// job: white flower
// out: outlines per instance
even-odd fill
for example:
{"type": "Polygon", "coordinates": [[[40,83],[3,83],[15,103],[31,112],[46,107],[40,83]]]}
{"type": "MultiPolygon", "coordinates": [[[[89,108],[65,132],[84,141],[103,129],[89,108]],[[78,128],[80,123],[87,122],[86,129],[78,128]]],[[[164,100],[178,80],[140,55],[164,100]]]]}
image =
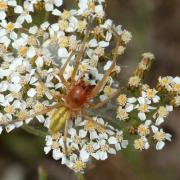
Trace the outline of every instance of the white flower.
{"type": "Polygon", "coordinates": [[[135,108],[136,108],[139,110],[138,117],[141,118],[139,119],[143,121],[146,120],[146,112],[147,114],[150,110],[155,109],[156,109],[156,108],[149,105],[149,104],[152,102],[147,99],[142,97],[139,97],[138,100],[139,104],[138,105],[137,104],[135,108]]]}
{"type": "Polygon", "coordinates": [[[151,127],[154,134],[153,137],[157,142],[156,147],[157,150],[162,150],[165,145],[165,141],[164,143],[165,140],[171,141],[172,135],[168,133],[166,133],[162,130],[164,129],[157,130],[159,129],[155,126],[153,124],[151,127]]]}
{"type": "Polygon", "coordinates": [[[158,126],[164,122],[164,118],[165,118],[169,115],[169,111],[170,113],[173,109],[173,106],[170,106],[166,105],[166,107],[162,106],[161,105],[157,111],[157,113],[155,113],[153,117],[156,118],[157,117],[155,124],[157,126],[158,126]]]}
{"type": "Polygon", "coordinates": [[[148,141],[146,137],[142,136],[141,138],[137,139],[135,139],[134,143],[134,147],[136,150],[140,150],[141,151],[145,149],[146,150],[147,148],[148,150],[150,146],[148,141]]]}
{"type": "Polygon", "coordinates": [[[33,12],[34,11],[33,6],[32,4],[27,1],[25,1],[23,5],[23,7],[18,5],[18,6],[15,7],[14,11],[17,15],[18,13],[19,15],[17,19],[17,22],[21,24],[25,23],[23,22],[26,21],[27,23],[31,23],[32,22],[32,18],[30,14],[29,13],[29,12],[33,12]]]}
{"type": "Polygon", "coordinates": [[[103,140],[99,140],[98,145],[99,143],[100,148],[97,152],[92,155],[95,159],[100,160],[104,160],[108,158],[108,153],[112,154],[116,154],[116,150],[113,148],[112,148],[107,144],[106,140],[102,139],[103,140]]]}
{"type": "Polygon", "coordinates": [[[58,9],[54,9],[54,4],[57,8],[58,7],[62,6],[63,2],[63,0],[44,0],[45,2],[45,7],[46,11],[51,11],[56,10],[58,9]]]}

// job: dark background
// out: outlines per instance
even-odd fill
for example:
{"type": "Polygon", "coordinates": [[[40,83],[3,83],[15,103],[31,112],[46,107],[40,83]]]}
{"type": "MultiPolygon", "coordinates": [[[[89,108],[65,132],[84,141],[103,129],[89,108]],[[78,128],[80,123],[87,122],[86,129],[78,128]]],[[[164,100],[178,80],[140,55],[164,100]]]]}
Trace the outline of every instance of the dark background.
{"type": "MultiPolygon", "coordinates": [[[[109,0],[107,4],[107,16],[114,20],[116,24],[122,24],[124,28],[132,32],[133,38],[128,47],[124,56],[119,61],[123,68],[120,77],[121,81],[125,83],[140,59],[143,52],[154,52],[156,59],[153,64],[152,69],[146,81],[152,85],[152,86],[156,84],[157,80],[160,75],[164,76],[169,75],[175,76],[180,74],[180,0],[109,0]]],[[[180,113],[175,110],[168,118],[164,127],[165,130],[173,134],[173,138],[172,143],[168,143],[164,150],[160,151],[160,152],[153,149],[139,153],[132,150],[125,150],[116,156],[111,156],[108,160],[94,164],[90,164],[86,174],[87,180],[145,180],[180,180],[180,173],[179,169],[180,165],[180,113]]],[[[0,180],[38,180],[38,168],[43,167],[47,172],[49,180],[74,180],[76,179],[72,171],[69,170],[58,162],[54,161],[50,156],[45,156],[43,152],[44,140],[38,137],[28,134],[22,130],[16,130],[9,134],[4,133],[0,137],[0,180]]],[[[67,6],[71,5],[72,0],[65,0],[67,6]]]]}

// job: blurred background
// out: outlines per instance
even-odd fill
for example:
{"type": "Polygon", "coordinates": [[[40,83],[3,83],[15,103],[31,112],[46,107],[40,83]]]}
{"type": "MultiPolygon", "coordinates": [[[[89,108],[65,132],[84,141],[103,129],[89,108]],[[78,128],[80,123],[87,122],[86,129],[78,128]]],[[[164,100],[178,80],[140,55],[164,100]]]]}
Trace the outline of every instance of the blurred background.
{"type": "MultiPolygon", "coordinates": [[[[122,24],[123,27],[132,32],[133,38],[127,49],[125,54],[119,61],[123,68],[120,76],[120,82],[126,82],[128,78],[137,64],[141,57],[141,54],[145,52],[154,52],[156,59],[153,64],[151,71],[147,80],[152,86],[156,84],[157,80],[160,75],[164,76],[169,75],[175,76],[180,74],[180,0],[170,0],[172,1],[163,0],[107,0],[107,16],[115,21],[116,24],[122,24]]],[[[180,180],[180,173],[179,169],[180,165],[180,112],[174,111],[168,118],[164,129],[173,134],[173,138],[172,143],[167,144],[166,148],[159,152],[153,149],[143,152],[137,152],[130,149],[124,150],[118,155],[112,156],[107,160],[102,162],[90,163],[85,176],[87,180],[153,180],[180,180]]],[[[48,180],[76,180],[76,178],[72,171],[61,165],[50,157],[44,155],[43,151],[44,139],[29,134],[20,129],[14,131],[8,135],[4,134],[0,136],[0,180],[38,180],[38,171],[43,172],[43,168],[47,172],[48,176],[48,180]]],[[[71,6],[72,0],[65,0],[66,6],[71,6]]]]}

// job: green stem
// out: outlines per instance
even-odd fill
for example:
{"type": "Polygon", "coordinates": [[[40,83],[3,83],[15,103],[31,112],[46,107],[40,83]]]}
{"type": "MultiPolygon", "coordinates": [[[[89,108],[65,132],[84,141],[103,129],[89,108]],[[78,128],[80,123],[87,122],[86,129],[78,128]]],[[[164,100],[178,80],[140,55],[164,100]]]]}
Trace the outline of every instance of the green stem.
{"type": "Polygon", "coordinates": [[[40,130],[28,125],[23,125],[21,128],[25,131],[36,136],[38,136],[44,138],[46,137],[47,133],[41,130],[40,130]]]}
{"type": "Polygon", "coordinates": [[[45,170],[41,167],[39,167],[38,173],[39,171],[39,176],[38,180],[47,180],[47,174],[45,170]]]}
{"type": "Polygon", "coordinates": [[[86,180],[83,174],[79,173],[74,174],[76,175],[76,179],[79,180],[86,180]]]}

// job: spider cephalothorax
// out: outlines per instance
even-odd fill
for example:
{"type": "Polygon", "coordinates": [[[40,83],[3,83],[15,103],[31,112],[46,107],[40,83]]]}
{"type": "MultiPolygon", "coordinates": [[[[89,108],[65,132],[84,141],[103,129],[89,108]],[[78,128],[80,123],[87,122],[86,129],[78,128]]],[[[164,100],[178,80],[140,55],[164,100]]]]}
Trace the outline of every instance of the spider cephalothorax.
{"type": "Polygon", "coordinates": [[[65,96],[65,101],[69,108],[74,109],[79,109],[85,106],[88,102],[91,97],[91,93],[95,86],[96,85],[91,85],[87,83],[83,80],[80,80],[80,82],[77,82],[73,83],[73,84],[70,88],[68,92],[66,98],[65,96]]]}

